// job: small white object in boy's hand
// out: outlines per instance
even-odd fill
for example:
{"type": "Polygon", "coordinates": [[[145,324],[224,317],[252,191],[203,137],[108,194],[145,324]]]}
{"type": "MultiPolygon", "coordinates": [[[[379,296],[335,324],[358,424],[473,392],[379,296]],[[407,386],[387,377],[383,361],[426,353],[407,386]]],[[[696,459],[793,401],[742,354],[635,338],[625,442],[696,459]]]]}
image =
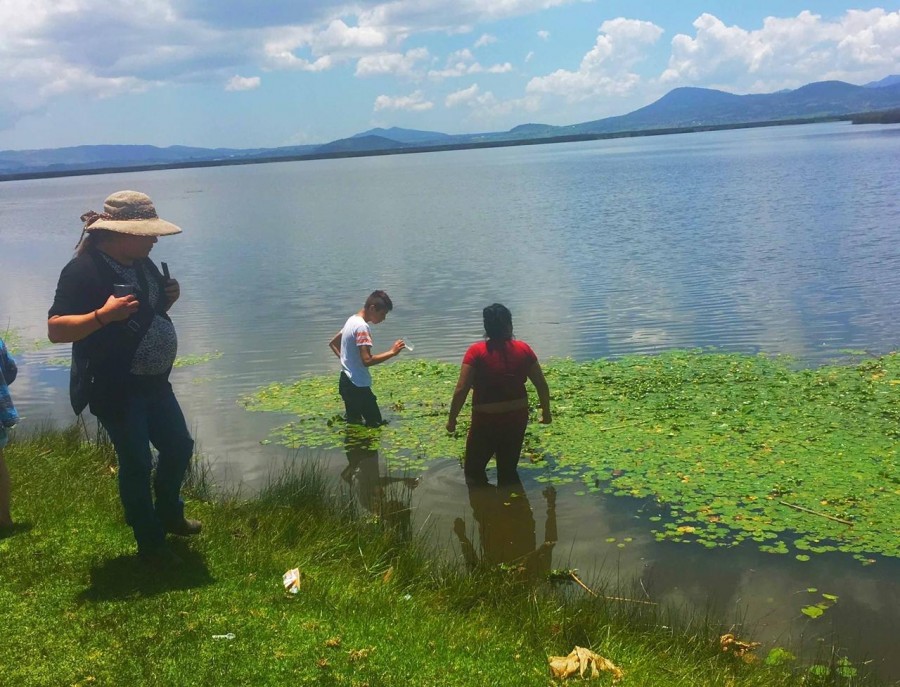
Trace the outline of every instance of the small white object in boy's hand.
{"type": "Polygon", "coordinates": [[[407,350],[411,352],[414,351],[414,346],[412,342],[407,338],[406,337],[402,337],[403,343],[404,341],[404,346],[405,350],[407,350]]]}

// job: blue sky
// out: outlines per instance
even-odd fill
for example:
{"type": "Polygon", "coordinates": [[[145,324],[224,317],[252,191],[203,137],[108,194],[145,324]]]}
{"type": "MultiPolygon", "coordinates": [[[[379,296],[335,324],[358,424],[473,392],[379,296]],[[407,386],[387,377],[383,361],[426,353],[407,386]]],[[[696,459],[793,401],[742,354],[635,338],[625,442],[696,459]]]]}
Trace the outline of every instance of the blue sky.
{"type": "Polygon", "coordinates": [[[522,123],[570,124],[629,112],[682,85],[718,88],[737,93],[768,92],[832,78],[860,84],[900,72],[900,3],[855,3],[826,0],[742,2],[555,0],[0,0],[0,149],[26,149],[109,143],[251,148],[325,142],[383,125],[455,133],[505,130],[522,123]]]}

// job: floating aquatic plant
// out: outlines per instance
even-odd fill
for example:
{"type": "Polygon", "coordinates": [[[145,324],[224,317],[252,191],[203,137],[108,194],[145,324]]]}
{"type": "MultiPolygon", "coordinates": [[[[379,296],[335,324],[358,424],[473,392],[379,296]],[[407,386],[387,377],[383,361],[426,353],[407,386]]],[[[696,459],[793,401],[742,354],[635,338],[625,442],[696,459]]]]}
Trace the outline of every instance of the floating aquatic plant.
{"type": "MultiPolygon", "coordinates": [[[[838,601],[838,596],[831,594],[821,593],[822,600],[817,603],[807,605],[800,609],[802,613],[813,619],[820,617],[832,606],[838,601]]],[[[817,590],[813,588],[806,590],[811,593],[815,593],[817,590]]]]}
{"type": "Polygon", "coordinates": [[[222,357],[223,353],[218,351],[213,352],[183,356],[178,356],[174,362],[173,367],[175,368],[192,366],[209,362],[222,357]]]}
{"type": "MultiPolygon", "coordinates": [[[[554,423],[546,426],[533,422],[528,430],[521,469],[540,468],[538,480],[559,483],[581,481],[588,491],[642,498],[652,507],[648,527],[659,540],[693,541],[708,547],[731,546],[750,540],[768,552],[803,556],[841,550],[869,564],[874,554],[900,557],[900,461],[900,353],[814,369],[797,369],[787,360],[760,355],[676,351],[654,356],[634,356],[612,361],[551,361],[544,366],[553,397],[554,423]]],[[[371,434],[383,455],[415,471],[434,459],[462,457],[466,423],[452,436],[443,429],[458,370],[456,365],[417,359],[377,368],[374,388],[390,425],[371,434]]],[[[267,386],[241,401],[248,409],[293,414],[297,419],[276,431],[275,440],[289,446],[342,447],[346,438],[344,423],[334,421],[343,409],[334,374],[267,386]]]]}
{"type": "Polygon", "coordinates": [[[13,327],[8,327],[0,332],[0,338],[3,339],[8,351],[13,355],[18,355],[38,351],[53,345],[47,338],[26,341],[21,332],[17,329],[13,327]]]}

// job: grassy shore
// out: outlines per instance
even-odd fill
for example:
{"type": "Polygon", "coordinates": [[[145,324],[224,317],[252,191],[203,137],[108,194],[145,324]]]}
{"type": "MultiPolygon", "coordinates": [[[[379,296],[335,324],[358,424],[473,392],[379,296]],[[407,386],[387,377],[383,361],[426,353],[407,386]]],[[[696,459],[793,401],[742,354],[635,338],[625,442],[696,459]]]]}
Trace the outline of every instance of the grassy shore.
{"type": "MultiPolygon", "coordinates": [[[[75,431],[46,432],[11,443],[6,452],[14,483],[13,506],[18,528],[0,540],[1,684],[20,685],[416,685],[557,685],[548,674],[547,656],[568,654],[576,644],[593,649],[623,669],[625,685],[828,685],[872,684],[838,666],[821,666],[811,672],[794,661],[749,664],[718,649],[720,627],[650,606],[609,601],[540,581],[525,583],[514,571],[491,569],[469,574],[439,562],[388,521],[357,518],[316,469],[281,476],[255,501],[191,498],[187,513],[204,521],[202,536],[173,544],[187,564],[167,573],[145,570],[133,554],[133,542],[118,504],[113,457],[108,447],[83,442],[75,431]],[[296,566],[303,574],[298,594],[284,593],[281,574],[296,566]]],[[[604,672],[596,684],[611,684],[612,676],[604,672]]]]}

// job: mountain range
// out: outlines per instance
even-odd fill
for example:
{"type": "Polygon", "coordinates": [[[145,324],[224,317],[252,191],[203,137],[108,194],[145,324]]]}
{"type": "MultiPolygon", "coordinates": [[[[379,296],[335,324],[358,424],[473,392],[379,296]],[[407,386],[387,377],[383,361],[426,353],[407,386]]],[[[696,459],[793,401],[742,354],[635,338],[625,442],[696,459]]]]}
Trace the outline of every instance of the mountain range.
{"type": "Polygon", "coordinates": [[[712,89],[685,87],[674,89],[655,102],[627,114],[565,126],[530,123],[517,126],[508,131],[457,135],[397,128],[377,128],[323,144],[254,149],[208,148],[177,146],[162,148],[146,145],[89,145],[53,149],[0,151],[0,180],[19,178],[107,172],[115,170],[241,164],[290,159],[308,159],[534,143],[656,133],[671,133],[708,129],[846,119],[862,113],[868,113],[867,121],[895,121],[900,107],[900,75],[892,75],[878,81],[859,86],[837,81],[815,82],[794,90],[765,94],[738,95],[712,89]]]}

